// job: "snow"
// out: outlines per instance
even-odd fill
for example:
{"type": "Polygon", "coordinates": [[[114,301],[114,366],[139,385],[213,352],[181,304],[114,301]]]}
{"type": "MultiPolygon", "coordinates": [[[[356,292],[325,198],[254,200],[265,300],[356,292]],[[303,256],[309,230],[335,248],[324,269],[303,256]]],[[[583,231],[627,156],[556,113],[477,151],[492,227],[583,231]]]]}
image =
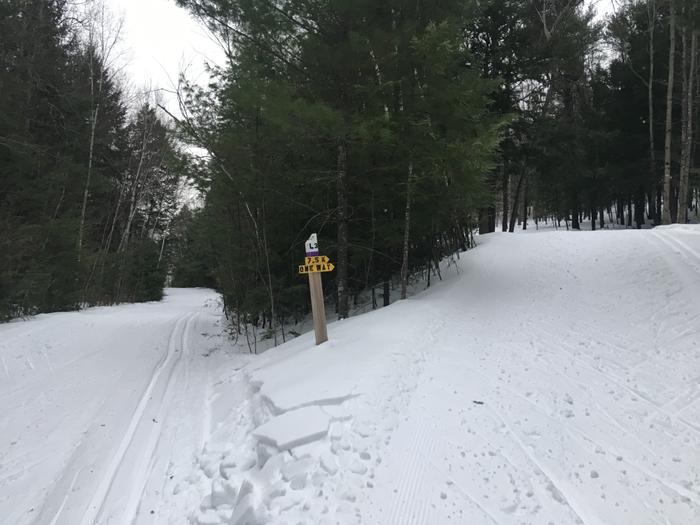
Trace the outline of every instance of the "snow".
{"type": "Polygon", "coordinates": [[[329,325],[329,342],[315,347],[310,332],[257,356],[245,356],[226,345],[216,294],[205,290],[172,290],[164,302],[49,315],[0,327],[0,351],[6,376],[0,386],[0,514],[9,523],[85,523],[320,524],[327,523],[668,524],[700,524],[700,226],[673,226],[646,230],[558,231],[480,235],[478,248],[462,255],[429,290],[385,308],[329,325]]]}
{"type": "MultiPolygon", "coordinates": [[[[193,471],[194,456],[208,439],[207,411],[211,405],[205,384],[212,384],[211,371],[223,358],[228,369],[246,357],[232,354],[221,336],[221,316],[218,296],[210,290],[170,290],[164,302],[89,309],[79,312],[42,315],[30,320],[0,325],[0,448],[0,521],[10,524],[80,524],[130,521],[158,510],[173,487],[193,471]],[[216,349],[221,350],[206,358],[201,355],[216,349]]],[[[173,509],[174,515],[186,515],[191,505],[183,500],[183,508],[173,509]]]]}
{"type": "Polygon", "coordinates": [[[281,450],[287,450],[319,439],[327,434],[330,421],[329,417],[319,406],[310,406],[289,411],[271,419],[254,430],[253,434],[260,442],[269,444],[281,450]]]}

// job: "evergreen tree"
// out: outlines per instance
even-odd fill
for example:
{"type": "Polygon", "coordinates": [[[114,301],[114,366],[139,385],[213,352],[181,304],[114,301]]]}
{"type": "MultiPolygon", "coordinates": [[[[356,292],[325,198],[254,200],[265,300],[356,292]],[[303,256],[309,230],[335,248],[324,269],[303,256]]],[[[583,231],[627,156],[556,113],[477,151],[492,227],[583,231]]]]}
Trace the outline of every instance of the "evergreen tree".
{"type": "Polygon", "coordinates": [[[129,118],[124,97],[95,40],[80,38],[74,17],[63,0],[11,0],[0,5],[0,206],[0,245],[4,251],[0,263],[0,318],[4,319],[41,312],[74,309],[86,304],[107,304],[124,300],[152,299],[161,297],[167,266],[160,258],[169,223],[179,206],[177,195],[185,169],[170,132],[148,106],[129,118]],[[132,181],[136,156],[144,160],[139,179],[126,189],[125,183],[132,181]],[[150,142],[137,142],[137,129],[146,128],[153,131],[150,142]]]}
{"type": "Polygon", "coordinates": [[[257,322],[281,323],[307,308],[307,293],[296,272],[305,237],[318,230],[324,250],[336,262],[335,297],[339,318],[347,316],[350,296],[398,276],[404,297],[409,274],[466,245],[474,215],[488,196],[487,180],[503,119],[489,109],[489,95],[498,85],[483,78],[464,38],[473,5],[455,0],[426,5],[400,1],[386,3],[333,1],[319,6],[296,2],[252,4],[225,0],[184,0],[180,2],[201,17],[229,44],[231,66],[221,71],[211,92],[190,88],[184,93],[187,118],[180,124],[191,140],[211,151],[212,160],[208,168],[204,234],[210,238],[215,279],[231,310],[257,322]],[[217,119],[209,118],[215,106],[217,119]]]}

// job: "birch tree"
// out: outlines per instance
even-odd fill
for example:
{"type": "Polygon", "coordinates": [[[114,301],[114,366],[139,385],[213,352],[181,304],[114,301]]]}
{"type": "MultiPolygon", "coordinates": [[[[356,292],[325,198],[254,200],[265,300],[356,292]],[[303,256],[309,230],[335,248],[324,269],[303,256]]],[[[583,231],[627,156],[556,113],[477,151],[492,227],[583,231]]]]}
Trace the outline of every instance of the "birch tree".
{"type": "Polygon", "coordinates": [[[104,0],[92,0],[86,4],[85,15],[87,22],[87,32],[86,53],[89,65],[90,119],[90,129],[88,163],[85,179],[78,232],[77,249],[77,258],[80,263],[83,244],[85,221],[93,170],[95,139],[104,93],[104,88],[107,83],[113,81],[115,74],[118,70],[113,61],[115,53],[115,48],[120,39],[123,20],[114,22],[104,4],[104,0]]]}
{"type": "Polygon", "coordinates": [[[682,39],[682,73],[681,122],[681,155],[678,199],[677,222],[684,224],[687,220],[689,189],[689,177],[692,161],[694,121],[696,91],[698,43],[698,38],[700,31],[698,24],[698,6],[694,3],[685,3],[683,12],[682,39]]]}
{"type": "Polygon", "coordinates": [[[669,53],[666,98],[665,135],[663,193],[664,199],[662,220],[664,224],[670,224],[673,219],[671,212],[672,210],[672,190],[671,186],[672,170],[672,166],[673,100],[674,85],[676,42],[676,17],[675,0],[669,0],[670,11],[669,34],[669,53]]]}

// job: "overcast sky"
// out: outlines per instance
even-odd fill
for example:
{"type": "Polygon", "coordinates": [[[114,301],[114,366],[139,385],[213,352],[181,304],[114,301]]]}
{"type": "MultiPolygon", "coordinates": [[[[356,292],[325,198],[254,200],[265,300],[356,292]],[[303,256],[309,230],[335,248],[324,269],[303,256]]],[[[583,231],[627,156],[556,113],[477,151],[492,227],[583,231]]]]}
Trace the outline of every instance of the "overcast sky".
{"type": "MultiPolygon", "coordinates": [[[[223,63],[223,54],[204,28],[183,9],[177,7],[174,0],[105,0],[115,17],[123,17],[122,42],[122,54],[120,61],[124,67],[124,73],[132,87],[138,89],[146,87],[171,89],[176,82],[180,71],[186,66],[188,79],[206,81],[203,65],[205,60],[216,63],[223,63]]],[[[609,12],[612,0],[590,0],[594,2],[600,14],[609,12]]],[[[165,97],[171,110],[175,109],[174,99],[165,97]]]]}
{"type": "MultiPolygon", "coordinates": [[[[149,87],[153,89],[161,88],[172,89],[177,82],[179,72],[186,68],[187,77],[194,80],[206,81],[204,70],[204,61],[219,63],[223,61],[223,53],[204,28],[183,9],[177,7],[174,0],[105,0],[106,4],[114,17],[123,19],[119,63],[124,69],[124,74],[131,87],[138,90],[149,87]]],[[[173,99],[166,96],[167,105],[175,110],[173,99]]]]}

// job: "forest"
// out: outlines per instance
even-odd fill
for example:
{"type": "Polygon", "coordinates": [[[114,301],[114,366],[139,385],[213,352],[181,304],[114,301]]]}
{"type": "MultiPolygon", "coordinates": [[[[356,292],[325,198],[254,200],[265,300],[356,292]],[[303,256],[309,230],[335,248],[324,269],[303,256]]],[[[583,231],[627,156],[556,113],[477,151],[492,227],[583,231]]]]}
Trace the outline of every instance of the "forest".
{"type": "Polygon", "coordinates": [[[104,8],[88,3],[85,9],[77,10],[64,0],[9,0],[0,5],[0,320],[46,312],[77,309],[85,306],[160,299],[168,270],[164,254],[164,246],[180,206],[182,189],[187,174],[185,157],[176,142],[172,126],[158,114],[154,101],[129,99],[118,79],[118,69],[112,62],[118,30],[105,17],[104,8]]]}
{"type": "Polygon", "coordinates": [[[274,342],[309,312],[308,284],[297,272],[307,235],[317,231],[322,252],[337,265],[325,278],[327,301],[342,319],[370,295],[372,308],[406,296],[410,282],[422,275],[439,274],[439,261],[472,247],[477,234],[536,227],[543,220],[567,229],[617,227],[637,228],[697,220],[699,196],[700,6],[695,0],[627,0],[615,3],[608,17],[596,17],[596,6],[582,0],[437,0],[420,2],[352,0],[176,0],[215,35],[226,55],[226,63],[211,64],[211,81],[203,86],[181,77],[178,90],[179,112],[169,111],[153,97],[128,98],[111,57],[115,38],[98,10],[77,13],[65,0],[8,0],[0,5],[0,320],[91,305],[159,299],[165,286],[208,286],[220,291],[234,328],[261,327],[274,342]],[[200,206],[186,205],[186,194],[198,191],[200,206]]]}

